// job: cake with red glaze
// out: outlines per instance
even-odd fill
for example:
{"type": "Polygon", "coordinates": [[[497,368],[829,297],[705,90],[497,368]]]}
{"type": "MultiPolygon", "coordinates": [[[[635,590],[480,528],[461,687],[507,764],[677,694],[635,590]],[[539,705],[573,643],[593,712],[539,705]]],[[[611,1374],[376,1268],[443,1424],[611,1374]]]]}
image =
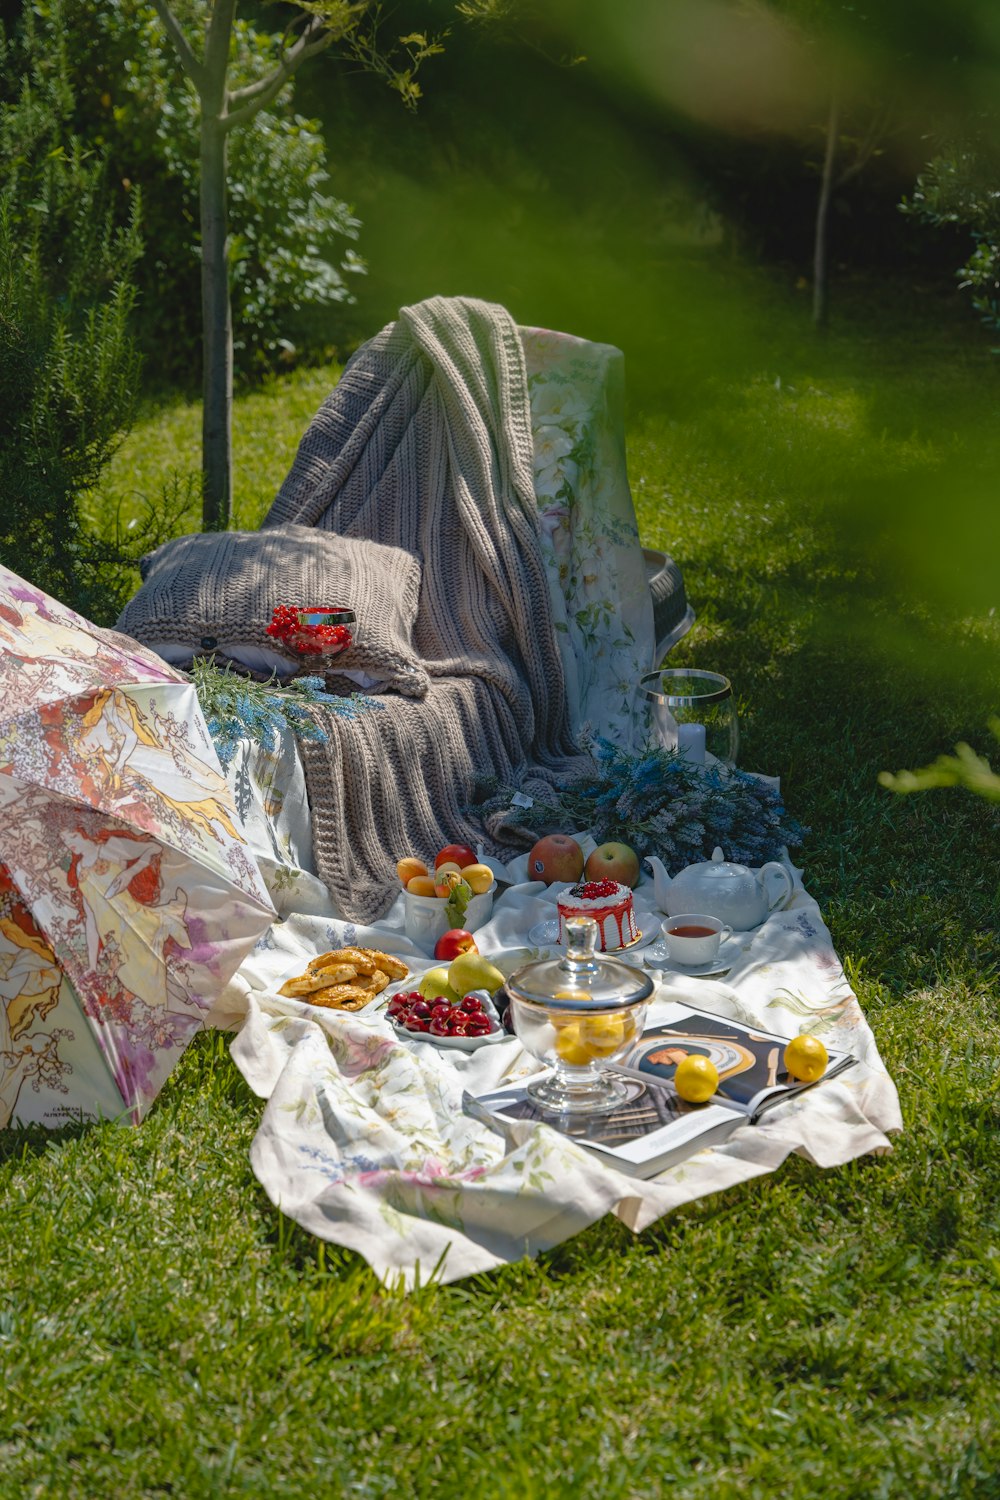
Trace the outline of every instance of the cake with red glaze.
{"type": "Polygon", "coordinates": [[[564,942],[566,921],[571,918],[590,917],[597,924],[599,950],[604,952],[624,947],[637,940],[640,934],[636,925],[632,890],[628,886],[608,879],[578,883],[557,897],[560,928],[560,942],[564,942]]]}

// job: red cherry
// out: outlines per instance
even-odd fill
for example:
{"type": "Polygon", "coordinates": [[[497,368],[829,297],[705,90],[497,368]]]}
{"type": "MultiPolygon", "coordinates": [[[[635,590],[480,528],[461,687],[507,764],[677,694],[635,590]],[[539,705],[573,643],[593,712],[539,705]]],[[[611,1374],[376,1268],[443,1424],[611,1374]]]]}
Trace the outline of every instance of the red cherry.
{"type": "Polygon", "coordinates": [[[449,1032],[448,1021],[443,1017],[435,1017],[429,1022],[428,1029],[431,1034],[436,1035],[447,1035],[449,1032]]]}
{"type": "Polygon", "coordinates": [[[466,1032],[468,1036],[476,1037],[489,1034],[492,1029],[492,1025],[485,1016],[481,1019],[477,1018],[471,1018],[468,1022],[466,1028],[466,1032]]]}
{"type": "Polygon", "coordinates": [[[414,1017],[427,1020],[431,1017],[431,1006],[422,997],[412,1004],[411,1011],[414,1017]]]}
{"type": "Polygon", "coordinates": [[[483,1003],[480,997],[473,994],[465,996],[460,1003],[462,1010],[467,1013],[479,1013],[483,1011],[483,1003]]]}
{"type": "Polygon", "coordinates": [[[411,1032],[420,1033],[426,1033],[429,1029],[429,1023],[424,1019],[411,1016],[405,1023],[405,1029],[411,1032]]]}

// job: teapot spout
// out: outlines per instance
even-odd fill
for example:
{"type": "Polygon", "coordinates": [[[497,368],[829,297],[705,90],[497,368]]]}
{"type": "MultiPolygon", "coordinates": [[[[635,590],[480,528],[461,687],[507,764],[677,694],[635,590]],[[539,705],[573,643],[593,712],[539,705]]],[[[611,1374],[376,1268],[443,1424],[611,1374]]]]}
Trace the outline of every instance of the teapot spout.
{"type": "Polygon", "coordinates": [[[653,875],[654,885],[654,897],[657,907],[666,914],[666,904],[668,888],[671,882],[671,878],[659,857],[653,855],[645,856],[644,863],[648,866],[653,875]]]}

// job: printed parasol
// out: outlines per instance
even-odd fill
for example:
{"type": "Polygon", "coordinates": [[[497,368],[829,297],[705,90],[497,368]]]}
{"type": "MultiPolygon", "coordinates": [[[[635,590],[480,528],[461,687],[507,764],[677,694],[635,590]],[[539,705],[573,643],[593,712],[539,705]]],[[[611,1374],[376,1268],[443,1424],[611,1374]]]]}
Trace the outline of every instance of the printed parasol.
{"type": "Polygon", "coordinates": [[[0,1129],[12,1122],[56,1125],[78,1118],[143,1117],[211,1005],[276,915],[244,836],[191,682],[137,643],[90,623],[0,565],[0,1129]]]}

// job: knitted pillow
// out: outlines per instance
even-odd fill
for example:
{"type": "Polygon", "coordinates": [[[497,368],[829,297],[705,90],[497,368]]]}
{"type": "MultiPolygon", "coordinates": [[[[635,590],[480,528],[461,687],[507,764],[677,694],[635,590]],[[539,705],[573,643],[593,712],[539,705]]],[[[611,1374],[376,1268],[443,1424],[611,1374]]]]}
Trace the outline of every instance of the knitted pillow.
{"type": "Polygon", "coordinates": [[[217,652],[238,660],[245,649],[280,656],[280,644],[265,633],[276,604],[349,607],[356,613],[352,646],[338,656],[326,675],[350,677],[379,689],[423,698],[430,682],[413,645],[413,631],[421,584],[421,562],[404,549],[293,524],[260,531],[192,534],[169,541],[141,561],[143,584],[119,617],[117,629],[156,649],[161,646],[175,664],[185,649],[189,657],[217,652]]]}

